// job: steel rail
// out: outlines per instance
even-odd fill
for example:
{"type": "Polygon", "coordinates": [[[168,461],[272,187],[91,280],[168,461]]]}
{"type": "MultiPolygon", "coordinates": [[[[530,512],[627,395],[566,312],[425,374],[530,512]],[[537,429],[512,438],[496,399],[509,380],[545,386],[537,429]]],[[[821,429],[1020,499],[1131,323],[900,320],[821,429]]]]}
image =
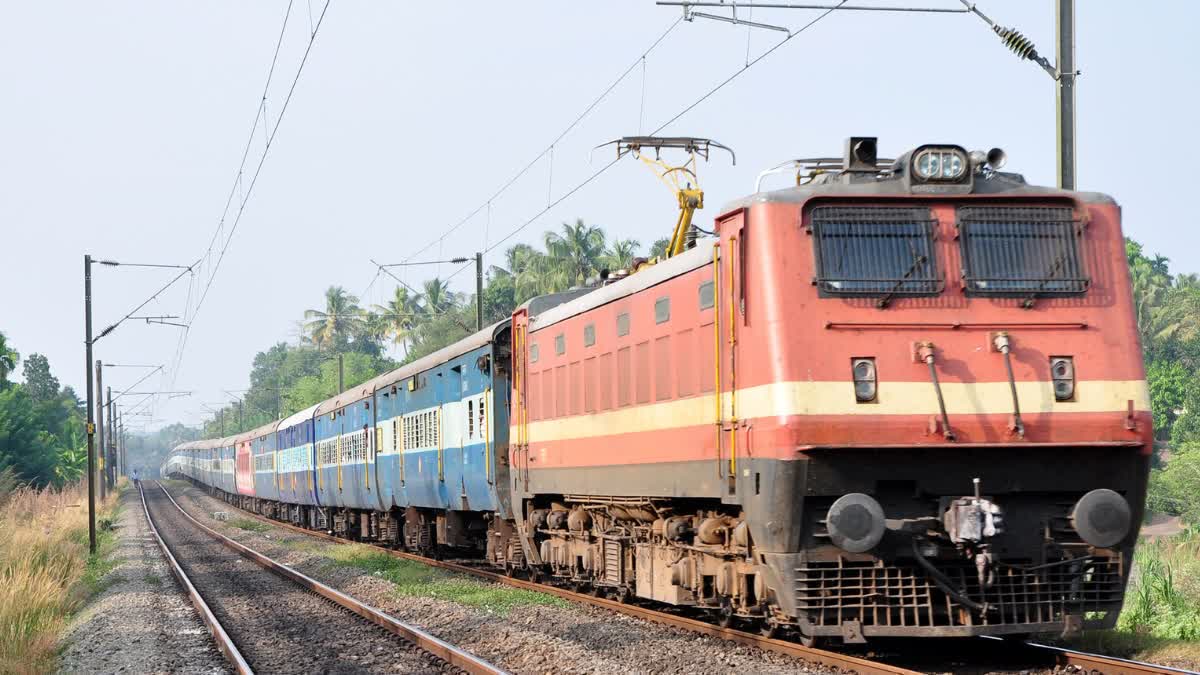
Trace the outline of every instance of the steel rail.
{"type": "MultiPolygon", "coordinates": [[[[922,672],[823,649],[805,647],[797,643],[730,628],[724,628],[699,620],[575,592],[547,584],[537,583],[466,565],[434,559],[373,544],[350,541],[324,532],[311,530],[236,507],[245,514],[264,523],[340,544],[358,543],[370,546],[397,558],[414,561],[445,570],[474,576],[521,589],[535,591],[613,611],[662,624],[718,638],[819,664],[867,675],[917,675],[922,672]]],[[[1053,665],[1078,667],[1089,673],[1101,673],[1105,675],[1162,675],[1191,674],[1195,671],[1084,652],[1033,642],[1023,642],[1019,645],[1046,656],[1053,665]]],[[[986,636],[979,639],[1001,640],[986,636]]]]}
{"type": "Polygon", "coordinates": [[[150,514],[142,487],[138,485],[138,490],[144,513],[149,528],[172,573],[186,592],[190,600],[208,629],[219,649],[239,675],[253,675],[253,671],[230,637],[186,574],[159,534],[150,514]]]}
{"type": "MultiPolygon", "coordinates": [[[[586,604],[696,633],[710,636],[819,664],[865,675],[919,675],[919,671],[834,652],[804,646],[793,642],[765,637],[757,634],[730,628],[724,628],[696,619],[669,614],[648,608],[614,601],[547,585],[510,577],[497,573],[447,561],[436,560],[413,554],[372,545],[394,557],[417,562],[450,571],[474,576],[520,589],[540,592],[576,602],[586,604]]],[[[309,530],[292,524],[271,519],[239,508],[243,512],[253,518],[270,525],[285,528],[303,534],[341,544],[353,543],[324,532],[309,530]]]]}
{"type": "Polygon", "coordinates": [[[405,623],[375,608],[280,563],[222,534],[198,521],[179,504],[165,487],[160,484],[158,486],[180,513],[192,523],[218,542],[276,575],[289,580],[351,611],[402,638],[451,665],[473,675],[507,675],[505,671],[480,658],[414,626],[405,623]]]}

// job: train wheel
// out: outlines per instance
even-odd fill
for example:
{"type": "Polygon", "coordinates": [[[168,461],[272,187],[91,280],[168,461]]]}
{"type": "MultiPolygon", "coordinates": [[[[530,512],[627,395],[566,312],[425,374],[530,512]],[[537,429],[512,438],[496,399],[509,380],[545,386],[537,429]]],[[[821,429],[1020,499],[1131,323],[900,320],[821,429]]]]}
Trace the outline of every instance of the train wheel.
{"type": "Polygon", "coordinates": [[[615,595],[615,600],[620,603],[624,604],[630,602],[632,598],[632,594],[629,588],[622,586],[617,589],[615,595]]]}
{"type": "Polygon", "coordinates": [[[760,623],[759,631],[762,636],[771,639],[778,637],[781,631],[781,627],[779,623],[773,619],[767,618],[760,623]]]}
{"type": "Polygon", "coordinates": [[[726,604],[717,611],[716,621],[719,626],[723,628],[728,628],[732,627],[735,621],[733,610],[731,605],[726,604]]]}
{"type": "Polygon", "coordinates": [[[822,648],[824,644],[824,640],[821,637],[806,635],[802,632],[798,634],[798,640],[801,645],[808,648],[822,648]]]}

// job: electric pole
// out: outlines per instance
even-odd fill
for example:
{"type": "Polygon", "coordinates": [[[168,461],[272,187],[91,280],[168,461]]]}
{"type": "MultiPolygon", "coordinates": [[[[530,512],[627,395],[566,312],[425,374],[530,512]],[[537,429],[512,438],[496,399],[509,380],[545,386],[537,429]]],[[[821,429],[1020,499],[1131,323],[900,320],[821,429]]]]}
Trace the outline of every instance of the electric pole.
{"type": "Polygon", "coordinates": [[[114,409],[112,399],[111,387],[107,387],[106,392],[107,396],[106,413],[108,421],[108,431],[107,435],[104,454],[105,458],[103,465],[104,469],[104,477],[108,491],[115,486],[114,474],[115,464],[115,457],[114,452],[116,427],[113,413],[114,409]]]}
{"type": "Polygon", "coordinates": [[[91,255],[85,255],[84,263],[85,289],[85,339],[86,361],[85,365],[86,377],[86,428],[88,460],[88,505],[89,527],[89,550],[91,554],[96,554],[95,509],[95,488],[94,483],[95,461],[95,427],[93,413],[93,386],[92,359],[93,355],[91,274],[92,260],[91,255]]]}
{"type": "Polygon", "coordinates": [[[344,365],[343,354],[339,352],[338,357],[338,392],[340,393],[345,390],[344,383],[344,365]]]}
{"type": "Polygon", "coordinates": [[[483,274],[483,256],[482,252],[477,252],[475,256],[476,270],[476,300],[477,330],[482,330],[484,325],[483,274]]]}
{"type": "Polygon", "coordinates": [[[1075,34],[1074,0],[1056,0],[1058,93],[1057,103],[1058,171],[1058,179],[1059,187],[1066,190],[1074,190],[1076,183],[1076,131],[1075,108],[1076,101],[1075,88],[1076,71],[1075,60],[1075,34]]]}
{"type": "Polygon", "coordinates": [[[95,363],[96,373],[96,412],[98,439],[98,451],[97,478],[99,482],[100,498],[102,502],[106,495],[106,488],[103,478],[105,442],[104,411],[104,391],[102,381],[102,363],[98,358],[95,363]]]}

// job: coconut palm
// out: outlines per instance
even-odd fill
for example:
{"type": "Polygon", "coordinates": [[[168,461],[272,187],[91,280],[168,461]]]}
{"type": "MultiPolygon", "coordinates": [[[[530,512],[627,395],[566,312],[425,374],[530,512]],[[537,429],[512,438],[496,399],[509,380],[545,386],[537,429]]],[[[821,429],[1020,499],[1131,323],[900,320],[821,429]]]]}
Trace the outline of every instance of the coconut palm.
{"type": "Polygon", "coordinates": [[[598,273],[599,264],[605,249],[605,238],[603,230],[599,226],[585,224],[582,219],[577,219],[574,224],[563,223],[561,233],[547,232],[544,238],[545,248],[555,267],[559,269],[565,277],[567,283],[572,286],[582,284],[591,276],[598,273]]]}
{"type": "Polygon", "coordinates": [[[8,375],[14,371],[20,359],[19,353],[8,347],[5,335],[0,332],[0,385],[6,383],[8,375]]]}
{"type": "Polygon", "coordinates": [[[320,348],[343,345],[352,337],[361,331],[365,323],[364,312],[358,305],[358,299],[339,286],[330,286],[325,293],[326,306],[324,310],[309,309],[305,311],[304,332],[310,342],[320,348]]]}
{"type": "Polygon", "coordinates": [[[457,293],[450,291],[448,283],[437,277],[424,282],[421,296],[423,300],[422,313],[429,317],[445,313],[454,307],[460,300],[457,293]]]}
{"type": "Polygon", "coordinates": [[[632,265],[633,258],[637,257],[641,242],[633,239],[614,239],[604,254],[603,259],[604,264],[611,270],[629,269],[632,265]]]}
{"type": "Polygon", "coordinates": [[[391,337],[394,344],[401,347],[406,357],[408,345],[421,314],[421,295],[410,293],[407,287],[399,286],[395,289],[393,297],[383,305],[376,305],[374,309],[386,322],[387,328],[387,335],[391,337]]]}

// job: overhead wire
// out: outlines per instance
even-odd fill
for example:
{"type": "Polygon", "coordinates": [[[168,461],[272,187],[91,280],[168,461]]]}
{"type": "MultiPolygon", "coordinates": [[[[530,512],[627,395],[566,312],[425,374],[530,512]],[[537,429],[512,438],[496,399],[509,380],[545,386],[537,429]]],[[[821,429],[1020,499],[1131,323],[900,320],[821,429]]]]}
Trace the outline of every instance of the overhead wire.
{"type": "MultiPolygon", "coordinates": [[[[744,65],[659,126],[648,135],[656,135],[708,99],[755,65],[832,13],[845,4],[848,0],[842,0],[835,6],[827,9],[807,23],[791,32],[777,43],[744,65]]],[[[557,205],[583,188],[607,171],[619,161],[619,157],[613,159],[525,221],[483,251],[485,254],[491,252],[523,230],[557,205]]],[[[459,269],[455,275],[463,270],[459,269]]]]}
{"type": "Polygon", "coordinates": [[[416,257],[428,250],[464,225],[486,208],[522,177],[543,158],[553,152],[553,148],[571,131],[589,115],[620,83],[624,81],[665,38],[682,22],[683,18],[679,17],[661,34],[607,87],[578,114],[550,143],[496,190],[493,194],[439,236],[409,256],[406,261],[416,257]]]}
{"type": "MultiPolygon", "coordinates": [[[[264,129],[270,125],[270,132],[267,136],[261,156],[239,205],[236,215],[198,300],[185,322],[189,327],[183,331],[172,367],[172,387],[177,377],[190,333],[190,327],[205,301],[243,216],[246,206],[252,195],[272,144],[285,115],[325,17],[331,0],[326,0],[318,16],[286,96],[282,104],[274,125],[264,122],[264,129]]],[[[285,15],[284,25],[269,69],[267,86],[264,90],[264,102],[275,67],[287,20],[285,15]]],[[[240,184],[245,161],[250,143],[248,143],[234,188],[240,184]]],[[[251,142],[258,123],[258,117],[266,117],[261,113],[256,119],[251,132],[251,142]]],[[[223,228],[225,215],[223,213],[218,232],[223,228]]],[[[232,190],[230,199],[227,203],[226,213],[232,198],[232,190]]],[[[293,3],[289,2],[288,16],[293,3]]]]}

